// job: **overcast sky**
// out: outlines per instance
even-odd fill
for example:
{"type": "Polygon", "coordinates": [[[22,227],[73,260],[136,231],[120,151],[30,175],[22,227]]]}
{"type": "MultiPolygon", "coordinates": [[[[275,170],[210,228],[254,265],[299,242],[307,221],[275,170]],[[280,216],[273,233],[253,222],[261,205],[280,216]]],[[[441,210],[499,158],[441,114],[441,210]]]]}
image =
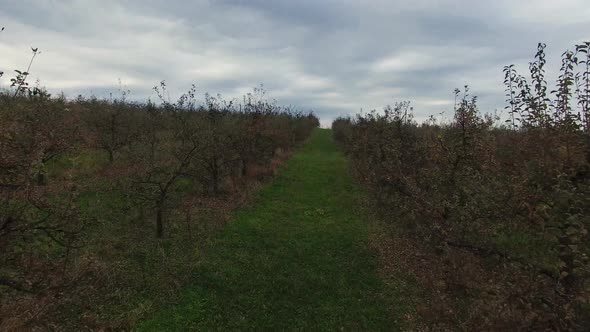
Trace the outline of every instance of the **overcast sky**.
{"type": "MultiPolygon", "coordinates": [[[[412,101],[418,119],[452,109],[454,88],[469,84],[473,93],[480,97],[480,110],[488,112],[504,108],[502,66],[515,63],[524,75],[539,41],[547,43],[547,58],[551,69],[559,66],[561,53],[579,42],[590,39],[590,3],[586,0],[435,1],[431,0],[394,1],[378,0],[220,0],[187,1],[131,0],[126,1],[0,0],[0,26],[7,27],[0,35],[0,70],[26,69],[33,46],[42,50],[31,70],[31,81],[37,79],[52,92],[64,91],[68,96],[93,93],[104,96],[117,91],[119,78],[132,92],[131,98],[144,100],[152,94],[150,88],[165,79],[174,97],[195,82],[200,92],[220,93],[228,99],[240,96],[262,83],[270,96],[283,105],[292,105],[304,110],[313,109],[327,125],[334,117],[382,107],[404,99],[412,101]]],[[[8,78],[4,76],[2,86],[6,87],[8,78]]]]}

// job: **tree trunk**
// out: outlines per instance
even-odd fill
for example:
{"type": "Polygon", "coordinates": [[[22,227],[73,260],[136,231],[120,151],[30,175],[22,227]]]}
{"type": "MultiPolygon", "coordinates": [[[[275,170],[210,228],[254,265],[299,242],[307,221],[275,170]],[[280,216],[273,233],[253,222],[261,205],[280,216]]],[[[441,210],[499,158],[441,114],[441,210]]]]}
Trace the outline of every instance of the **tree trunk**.
{"type": "Polygon", "coordinates": [[[162,237],[163,239],[163,208],[162,203],[159,203],[157,207],[156,225],[157,231],[157,237],[161,239],[162,237]]]}
{"type": "Polygon", "coordinates": [[[218,167],[217,160],[213,160],[212,167],[212,177],[213,193],[216,194],[218,193],[219,189],[219,171],[218,167]]]}
{"type": "Polygon", "coordinates": [[[247,174],[247,161],[244,159],[242,159],[241,169],[241,173],[242,177],[245,177],[247,174]]]}
{"type": "Polygon", "coordinates": [[[144,207],[145,206],[141,205],[139,211],[139,221],[140,223],[144,223],[146,219],[145,218],[145,212],[144,207]]]}
{"type": "Polygon", "coordinates": [[[192,237],[191,222],[191,210],[189,209],[186,213],[186,223],[188,235],[189,241],[192,241],[192,237]]]}
{"type": "Polygon", "coordinates": [[[36,179],[37,185],[42,186],[46,185],[46,179],[45,175],[43,171],[39,171],[36,176],[36,179]]]}
{"type": "Polygon", "coordinates": [[[110,150],[108,150],[109,158],[109,162],[112,163],[113,163],[114,159],[114,154],[113,150],[108,149],[110,150]]]}

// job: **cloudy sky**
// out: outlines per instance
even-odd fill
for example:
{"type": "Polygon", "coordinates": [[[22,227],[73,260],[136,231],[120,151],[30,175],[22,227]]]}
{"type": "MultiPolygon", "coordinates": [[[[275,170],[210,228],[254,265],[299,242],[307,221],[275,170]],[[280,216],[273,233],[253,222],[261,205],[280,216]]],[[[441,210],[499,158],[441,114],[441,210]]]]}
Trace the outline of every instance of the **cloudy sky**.
{"type": "MultiPolygon", "coordinates": [[[[43,51],[33,63],[31,80],[37,79],[52,92],[64,91],[68,96],[92,93],[105,96],[117,90],[119,78],[132,92],[131,98],[144,100],[151,95],[150,87],[165,79],[173,96],[195,84],[201,92],[220,93],[228,99],[240,96],[262,83],[270,96],[282,104],[315,111],[326,125],[335,117],[372,109],[403,100],[412,100],[418,119],[452,109],[454,88],[469,84],[473,93],[479,96],[481,111],[493,111],[504,107],[502,66],[516,63],[524,74],[540,40],[548,44],[547,57],[551,70],[559,66],[560,54],[577,43],[590,39],[590,6],[586,0],[497,0],[492,1],[426,0],[399,1],[389,0],[202,0],[189,1],[131,0],[75,0],[0,0],[0,25],[6,28],[0,35],[0,70],[26,69],[33,45],[43,51]]],[[[4,77],[0,85],[6,87],[8,78],[4,77]]]]}

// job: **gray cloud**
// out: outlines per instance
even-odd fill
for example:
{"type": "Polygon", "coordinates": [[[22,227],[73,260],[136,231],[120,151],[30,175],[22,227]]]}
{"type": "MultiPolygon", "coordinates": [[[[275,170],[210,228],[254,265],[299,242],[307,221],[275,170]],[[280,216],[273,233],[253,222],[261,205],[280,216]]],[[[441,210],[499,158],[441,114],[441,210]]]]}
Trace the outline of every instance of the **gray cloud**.
{"type": "MultiPolygon", "coordinates": [[[[100,95],[116,92],[119,78],[132,90],[132,98],[141,99],[151,96],[150,87],[166,79],[173,94],[178,94],[195,82],[202,92],[220,93],[228,98],[238,97],[260,83],[282,104],[315,109],[326,125],[335,117],[382,106],[401,100],[412,100],[419,120],[452,108],[452,89],[468,84],[480,98],[480,107],[484,112],[503,108],[502,66],[515,62],[524,73],[539,41],[548,43],[549,71],[555,71],[561,52],[584,39],[590,22],[590,8],[583,0],[495,1],[490,3],[454,0],[416,0],[412,1],[310,0],[205,0],[193,1],[127,0],[14,1],[0,0],[0,25],[7,27],[0,35],[0,70],[22,69],[27,64],[31,45],[43,50],[32,67],[32,77],[55,92],[63,91],[69,95],[93,93],[100,95]]],[[[0,85],[7,86],[6,76],[0,85]]]]}

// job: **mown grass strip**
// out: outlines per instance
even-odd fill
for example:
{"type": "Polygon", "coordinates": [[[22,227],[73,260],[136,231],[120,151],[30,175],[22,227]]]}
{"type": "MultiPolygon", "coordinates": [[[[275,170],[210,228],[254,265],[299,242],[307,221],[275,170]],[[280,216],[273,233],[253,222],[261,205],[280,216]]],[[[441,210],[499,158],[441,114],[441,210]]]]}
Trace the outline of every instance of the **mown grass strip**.
{"type": "Polygon", "coordinates": [[[307,144],[288,161],[272,184],[263,189],[253,205],[236,213],[235,217],[210,249],[195,275],[195,280],[178,305],[160,311],[151,319],[140,324],[137,329],[146,331],[201,330],[331,330],[368,331],[397,330],[392,321],[390,308],[393,295],[388,293],[377,273],[376,261],[367,246],[367,227],[356,207],[359,193],[348,173],[346,160],[333,144],[330,130],[316,130],[307,144]]]}

